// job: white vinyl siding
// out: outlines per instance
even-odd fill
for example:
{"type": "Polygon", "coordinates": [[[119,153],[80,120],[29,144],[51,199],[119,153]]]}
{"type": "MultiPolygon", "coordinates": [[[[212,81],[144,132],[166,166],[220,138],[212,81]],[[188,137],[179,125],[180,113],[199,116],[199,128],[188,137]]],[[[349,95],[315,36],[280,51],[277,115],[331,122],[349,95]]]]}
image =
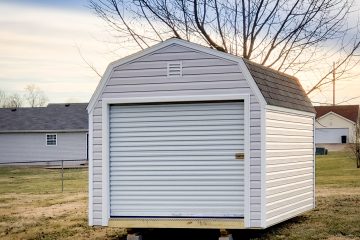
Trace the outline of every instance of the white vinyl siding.
{"type": "Polygon", "coordinates": [[[295,216],[308,210],[314,208],[314,117],[307,114],[295,114],[285,109],[283,111],[269,110],[266,111],[266,225],[267,227],[295,216]]]}
{"type": "Polygon", "coordinates": [[[258,101],[242,73],[237,62],[227,60],[177,45],[172,45],[115,68],[110,75],[110,79],[104,88],[101,94],[100,99],[95,105],[93,112],[93,186],[93,225],[101,225],[102,194],[102,103],[101,98],[119,98],[176,96],[201,95],[242,94],[250,94],[250,137],[251,141],[250,152],[250,171],[249,175],[250,179],[250,219],[251,227],[260,227],[261,221],[260,207],[261,201],[261,174],[260,169],[261,156],[260,105],[258,101]],[[167,63],[170,61],[182,61],[182,77],[178,78],[171,78],[167,77],[167,63]]]}
{"type": "Polygon", "coordinates": [[[56,146],[46,146],[46,133],[0,133],[0,163],[24,162],[41,161],[75,160],[86,160],[87,153],[86,132],[58,133],[56,134],[58,140],[56,146]]]}
{"type": "Polygon", "coordinates": [[[216,103],[207,103],[129,105],[111,106],[110,111],[110,216],[115,217],[122,216],[177,217],[244,217],[244,160],[235,159],[235,153],[244,153],[244,102],[236,102],[216,103]]]}

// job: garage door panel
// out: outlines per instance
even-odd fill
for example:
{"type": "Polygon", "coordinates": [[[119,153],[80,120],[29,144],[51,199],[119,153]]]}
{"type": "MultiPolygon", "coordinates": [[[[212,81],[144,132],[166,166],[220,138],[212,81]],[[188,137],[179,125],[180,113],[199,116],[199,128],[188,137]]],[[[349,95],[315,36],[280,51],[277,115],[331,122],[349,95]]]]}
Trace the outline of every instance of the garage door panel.
{"type": "Polygon", "coordinates": [[[177,132],[173,131],[165,131],[159,132],[153,131],[149,131],[127,132],[116,132],[116,128],[111,134],[111,137],[126,137],[130,139],[130,137],[167,137],[171,136],[174,137],[181,137],[186,136],[184,137],[201,136],[209,136],[209,137],[222,135],[225,136],[234,136],[243,135],[245,131],[236,129],[234,130],[222,130],[224,129],[216,130],[212,130],[213,135],[210,136],[208,132],[206,131],[196,131],[194,130],[177,132]]]}
{"type": "Polygon", "coordinates": [[[225,130],[238,131],[233,133],[235,134],[239,134],[241,133],[239,129],[238,130],[238,125],[222,125],[220,124],[216,126],[208,125],[207,125],[205,121],[202,125],[198,126],[196,125],[182,126],[164,127],[166,126],[150,127],[125,128],[120,127],[118,128],[114,128],[111,134],[114,133],[122,133],[151,132],[155,132],[155,137],[157,133],[165,132],[168,133],[173,133],[181,131],[181,132],[188,133],[188,135],[197,135],[197,133],[204,132],[209,135],[213,135],[212,134],[208,132],[214,131],[225,130]]]}
{"type": "Polygon", "coordinates": [[[126,143],[135,142],[151,142],[149,143],[156,142],[179,142],[177,143],[192,141],[201,141],[199,142],[208,141],[225,141],[227,140],[242,141],[244,140],[244,136],[240,135],[221,135],[207,136],[209,135],[201,136],[161,136],[153,137],[155,136],[131,137],[127,137],[125,141],[121,138],[117,138],[122,136],[121,135],[117,135],[116,137],[112,136],[111,141],[113,143],[120,142],[128,142],[126,143]]]}
{"type": "Polygon", "coordinates": [[[115,123],[128,123],[133,121],[138,122],[154,122],[177,121],[192,121],[215,120],[227,120],[236,119],[237,117],[243,110],[220,110],[219,113],[213,114],[205,112],[205,114],[202,112],[184,112],[178,113],[180,112],[173,113],[173,116],[169,116],[168,112],[160,113],[158,114],[154,113],[150,116],[143,116],[144,114],[129,115],[125,115],[125,113],[110,114],[110,118],[111,116],[110,122],[115,123]]]}
{"type": "Polygon", "coordinates": [[[156,151],[150,152],[151,151],[143,152],[113,152],[115,151],[110,152],[110,155],[123,158],[120,160],[125,160],[124,156],[125,157],[161,157],[168,156],[173,157],[192,156],[219,156],[234,157],[236,153],[232,150],[222,150],[216,151],[210,150],[205,152],[203,151],[160,151],[154,152],[156,151]]]}
{"type": "Polygon", "coordinates": [[[174,171],[174,169],[178,170],[179,171],[212,171],[233,170],[243,170],[243,167],[241,166],[236,165],[232,164],[232,165],[223,166],[219,165],[207,166],[209,165],[188,165],[178,166],[177,164],[175,168],[175,166],[159,165],[145,165],[141,166],[137,165],[133,166],[122,166],[118,167],[112,166],[112,170],[117,171],[162,171],[160,172],[167,171],[174,171]]]}
{"type": "Polygon", "coordinates": [[[232,191],[230,192],[226,190],[222,191],[207,191],[203,190],[199,191],[198,190],[190,191],[189,190],[185,191],[176,191],[170,190],[166,192],[162,191],[157,191],[147,190],[145,191],[134,191],[114,192],[113,196],[115,200],[117,197],[128,196],[135,200],[144,198],[150,196],[161,198],[169,196],[173,199],[177,197],[181,197],[185,196],[190,198],[192,195],[194,198],[203,197],[209,199],[215,197],[213,198],[220,196],[224,196],[224,198],[230,197],[234,197],[238,199],[239,202],[242,202],[241,196],[245,193],[241,190],[236,191],[232,191]],[[221,194],[216,194],[218,193],[223,193],[221,194]]]}
{"type": "Polygon", "coordinates": [[[181,104],[177,104],[176,108],[177,112],[174,112],[173,109],[174,104],[158,104],[158,106],[161,105],[161,109],[157,108],[150,108],[147,106],[156,106],[153,104],[148,104],[140,105],[138,104],[128,105],[128,108],[116,108],[112,109],[111,113],[124,113],[145,114],[144,116],[148,116],[146,114],[155,112],[160,114],[164,112],[171,116],[171,114],[178,114],[178,111],[185,112],[209,112],[216,111],[229,110],[233,111],[235,110],[244,109],[244,105],[239,106],[237,102],[229,103],[231,102],[217,102],[215,103],[211,102],[206,103],[194,103],[190,104],[186,103],[181,104]]]}
{"type": "Polygon", "coordinates": [[[193,156],[181,157],[163,157],[162,159],[159,157],[151,158],[153,157],[147,157],[145,161],[142,157],[138,158],[134,157],[126,159],[120,162],[114,162],[109,165],[112,167],[137,166],[167,166],[175,167],[182,166],[218,166],[216,167],[223,166],[238,166],[232,161],[228,160],[222,156],[207,156],[201,157],[203,158],[198,157],[199,161],[193,161],[193,156]]]}
{"type": "MultiPolygon", "coordinates": [[[[135,171],[122,171],[119,173],[115,172],[111,175],[114,176],[144,176],[145,179],[148,176],[170,176],[172,177],[177,176],[175,177],[192,176],[194,175],[199,176],[218,176],[218,175],[222,176],[223,174],[222,172],[215,170],[187,170],[181,171],[183,170],[162,171],[161,170],[155,171],[147,171],[137,170],[135,171]]],[[[239,170],[235,169],[236,170],[227,171],[227,174],[236,176],[239,174],[239,170]]]]}
{"type": "Polygon", "coordinates": [[[347,128],[317,128],[316,131],[315,135],[316,143],[342,143],[341,140],[341,136],[347,136],[348,139],[349,133],[349,129],[347,128]]]}
{"type": "Polygon", "coordinates": [[[110,106],[110,208],[111,216],[164,216],[243,217],[244,175],[244,161],[235,159],[235,153],[244,151],[244,120],[243,115],[244,107],[242,102],[223,102],[219,103],[131,105],[110,106]]]}
{"type": "MultiPolygon", "coordinates": [[[[225,156],[215,156],[217,155],[209,156],[196,156],[199,160],[194,163],[192,155],[184,156],[168,156],[170,155],[158,156],[144,155],[142,156],[134,156],[125,158],[120,162],[112,162],[109,166],[122,166],[126,164],[129,165],[148,165],[150,160],[151,165],[167,165],[171,166],[188,165],[204,165],[202,164],[209,165],[223,165],[234,164],[233,161],[228,160],[225,156]]],[[[120,156],[116,154],[118,153],[114,153],[109,156],[120,156]]],[[[227,157],[232,157],[229,153],[227,157]]]]}
{"type": "Polygon", "coordinates": [[[179,146],[153,146],[135,147],[137,146],[132,147],[126,146],[127,147],[115,146],[111,145],[111,152],[128,152],[149,151],[156,151],[154,152],[161,151],[173,151],[175,155],[177,151],[187,151],[194,150],[198,151],[205,150],[232,150],[235,152],[239,150],[240,152],[240,147],[243,147],[240,145],[233,145],[220,144],[216,145],[203,145],[195,146],[197,145],[179,146]]]}
{"type": "MultiPolygon", "coordinates": [[[[213,191],[213,193],[217,192],[226,191],[238,191],[243,190],[236,186],[225,186],[227,185],[219,186],[207,186],[187,185],[180,186],[176,185],[170,185],[170,181],[168,186],[155,186],[157,185],[149,186],[133,186],[135,185],[127,186],[122,186],[117,185],[116,187],[120,187],[118,189],[125,191],[200,191],[201,194],[201,191],[213,191]]],[[[211,199],[208,200],[211,201],[211,199]]],[[[168,203],[171,204],[171,202],[168,203]]],[[[113,188],[116,189],[118,188],[113,188]]]]}
{"type": "MultiPolygon", "coordinates": [[[[206,139],[208,140],[200,140],[194,141],[190,140],[162,141],[116,141],[118,140],[111,141],[111,146],[126,147],[137,147],[142,146],[140,147],[151,146],[159,146],[157,147],[166,146],[194,146],[192,145],[200,146],[219,145],[219,140],[210,140],[206,139]]],[[[239,142],[239,144],[243,145],[243,139],[239,139],[235,140],[234,139],[230,139],[228,140],[223,140],[221,141],[221,145],[233,145],[235,141],[239,142]]],[[[236,147],[239,148],[239,146],[236,147]]]]}
{"type": "MultiPolygon", "coordinates": [[[[157,181],[150,181],[138,180],[136,181],[112,181],[111,186],[113,186],[113,189],[117,189],[119,190],[124,186],[170,186],[168,185],[175,186],[194,186],[194,181],[184,180],[179,181],[179,180],[169,182],[157,181]]],[[[197,180],[196,182],[196,186],[223,186],[234,185],[238,179],[234,180],[218,180],[214,181],[206,180],[197,180]]],[[[239,187],[238,186],[237,190],[243,190],[243,188],[239,187]]],[[[143,196],[146,197],[152,197],[150,196],[143,196]]],[[[151,196],[155,198],[157,197],[155,196],[151,196]]],[[[130,197],[132,196],[127,196],[130,197]]]]}
{"type": "MultiPolygon", "coordinates": [[[[195,175],[187,176],[189,175],[183,176],[150,176],[144,177],[140,180],[153,181],[171,181],[192,180],[197,180],[195,181],[204,180],[211,180],[209,181],[218,180],[234,180],[239,181],[239,179],[238,174],[236,175],[228,175],[224,176],[220,175],[210,176],[193,176],[195,175]]],[[[111,181],[117,181],[117,180],[121,181],[126,180],[131,181],[135,181],[139,180],[139,176],[135,175],[130,176],[114,175],[112,176],[111,177],[111,181]]]]}
{"type": "MultiPolygon", "coordinates": [[[[152,129],[156,129],[164,127],[180,127],[187,126],[185,127],[192,126],[207,126],[216,128],[216,126],[231,125],[236,125],[242,122],[241,120],[225,119],[214,119],[210,120],[210,119],[205,122],[204,121],[206,120],[191,120],[183,121],[171,120],[163,122],[158,121],[156,122],[151,122],[147,121],[139,122],[134,121],[126,122],[113,122],[112,125],[114,127],[120,127],[124,128],[125,127],[130,129],[133,128],[145,127],[149,127],[152,129]]],[[[175,131],[178,128],[174,128],[175,131]]]]}
{"type": "Polygon", "coordinates": [[[243,208],[236,209],[232,208],[229,209],[225,208],[219,209],[214,209],[213,207],[209,208],[195,209],[178,209],[172,207],[164,210],[150,209],[151,210],[145,209],[140,209],[136,208],[135,210],[119,211],[113,210],[112,214],[115,216],[136,217],[143,216],[153,216],[155,213],[157,217],[190,217],[186,214],[186,212],[191,211],[192,213],[192,217],[210,217],[208,218],[215,217],[240,217],[235,214],[230,214],[232,213],[226,214],[224,216],[223,212],[231,212],[231,209],[235,210],[237,212],[243,212],[243,208]],[[169,216],[169,211],[173,215],[169,216]]]}

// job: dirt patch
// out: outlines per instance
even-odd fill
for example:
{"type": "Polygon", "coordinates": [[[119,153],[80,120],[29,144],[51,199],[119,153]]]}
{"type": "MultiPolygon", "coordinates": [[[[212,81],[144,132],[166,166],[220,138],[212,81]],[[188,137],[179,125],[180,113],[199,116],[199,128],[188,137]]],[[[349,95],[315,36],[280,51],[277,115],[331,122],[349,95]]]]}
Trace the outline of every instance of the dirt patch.
{"type": "Polygon", "coordinates": [[[348,240],[353,239],[351,240],[356,240],[360,239],[359,237],[351,237],[337,236],[332,236],[326,239],[329,240],[348,240]]]}

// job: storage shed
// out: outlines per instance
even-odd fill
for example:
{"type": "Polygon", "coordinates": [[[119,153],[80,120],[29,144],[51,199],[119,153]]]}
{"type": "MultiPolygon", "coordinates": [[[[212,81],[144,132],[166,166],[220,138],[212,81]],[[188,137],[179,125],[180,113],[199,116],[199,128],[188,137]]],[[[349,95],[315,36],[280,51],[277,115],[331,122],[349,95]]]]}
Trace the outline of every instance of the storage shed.
{"type": "Polygon", "coordinates": [[[296,78],[232,55],[221,52],[179,39],[170,39],[149,48],[114,62],[109,65],[88,106],[90,143],[89,182],[89,224],[130,228],[154,228],[158,227],[181,228],[217,228],[222,229],[265,228],[315,208],[314,179],[314,125],[315,111],[299,82],[296,78]]]}

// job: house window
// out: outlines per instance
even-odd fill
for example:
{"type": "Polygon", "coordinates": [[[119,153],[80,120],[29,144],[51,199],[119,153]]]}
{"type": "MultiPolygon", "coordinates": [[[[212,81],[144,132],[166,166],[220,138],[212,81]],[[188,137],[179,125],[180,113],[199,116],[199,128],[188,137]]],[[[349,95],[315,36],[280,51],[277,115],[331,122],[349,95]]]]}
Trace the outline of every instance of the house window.
{"type": "Polygon", "coordinates": [[[57,144],[57,135],[55,134],[46,134],[46,146],[56,146],[57,144]]]}

